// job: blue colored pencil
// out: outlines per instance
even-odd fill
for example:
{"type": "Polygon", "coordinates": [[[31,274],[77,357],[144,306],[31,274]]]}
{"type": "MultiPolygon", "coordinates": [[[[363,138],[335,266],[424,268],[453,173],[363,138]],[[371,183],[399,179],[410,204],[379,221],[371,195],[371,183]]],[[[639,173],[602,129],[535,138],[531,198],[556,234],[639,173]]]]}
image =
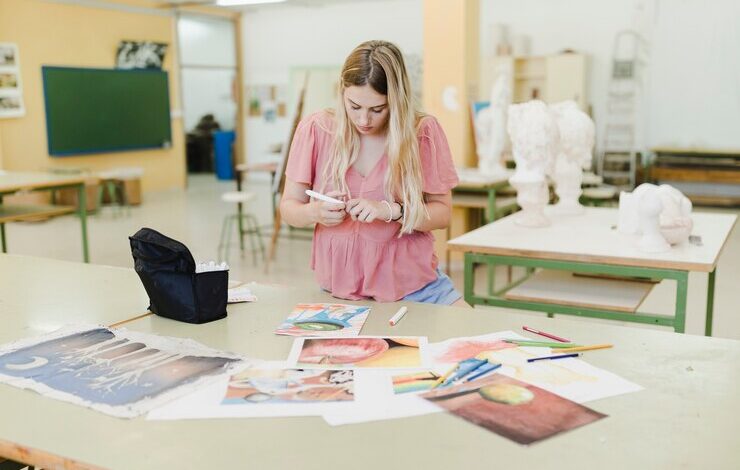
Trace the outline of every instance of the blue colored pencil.
{"type": "Polygon", "coordinates": [[[581,355],[578,353],[574,353],[572,354],[566,354],[551,356],[540,357],[527,359],[528,364],[529,363],[542,360],[552,360],[576,357],[577,357],[581,355]]]}

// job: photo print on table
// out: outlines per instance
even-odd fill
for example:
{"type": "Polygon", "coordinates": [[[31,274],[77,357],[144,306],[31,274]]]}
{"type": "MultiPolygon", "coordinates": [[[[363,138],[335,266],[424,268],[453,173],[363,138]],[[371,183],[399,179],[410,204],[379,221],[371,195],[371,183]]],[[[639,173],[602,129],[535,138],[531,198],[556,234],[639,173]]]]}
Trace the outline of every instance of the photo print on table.
{"type": "Polygon", "coordinates": [[[341,337],[358,336],[370,312],[370,307],[339,304],[322,303],[310,304],[301,303],[297,305],[290,314],[277,329],[275,333],[280,335],[299,336],[341,337]]]}
{"type": "Polygon", "coordinates": [[[385,369],[424,367],[421,353],[426,344],[426,337],[371,337],[367,336],[352,338],[296,338],[288,362],[302,368],[334,368],[339,369],[370,368],[385,369]]]}
{"type": "Polygon", "coordinates": [[[483,378],[451,386],[437,388],[420,396],[451,413],[481,427],[521,444],[531,444],[561,433],[604,418],[603,414],[532,385],[498,374],[494,374],[483,378]]]}

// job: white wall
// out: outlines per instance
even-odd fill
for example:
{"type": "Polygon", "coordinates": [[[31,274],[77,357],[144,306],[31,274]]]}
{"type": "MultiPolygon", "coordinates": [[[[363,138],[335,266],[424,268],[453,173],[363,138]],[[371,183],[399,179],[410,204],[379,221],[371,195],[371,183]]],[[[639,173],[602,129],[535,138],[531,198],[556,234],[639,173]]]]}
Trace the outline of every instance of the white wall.
{"type": "Polygon", "coordinates": [[[651,56],[646,76],[645,97],[640,132],[647,147],[661,145],[740,149],[740,30],[737,25],[740,17],[740,2],[732,0],[481,0],[481,58],[491,55],[489,33],[491,24],[500,23],[508,25],[511,33],[529,35],[532,55],[552,54],[568,48],[587,53],[590,59],[589,76],[589,96],[599,131],[603,122],[613,42],[616,31],[636,27],[641,28],[651,44],[651,56]]]}
{"type": "MultiPolygon", "coordinates": [[[[295,6],[283,6],[244,12],[242,23],[245,69],[245,86],[270,84],[289,85],[291,67],[328,66],[340,66],[351,50],[363,41],[374,39],[388,40],[398,45],[404,53],[421,54],[423,41],[422,0],[367,0],[313,7],[295,6]]],[[[271,143],[284,141],[289,127],[287,117],[267,124],[260,118],[248,118],[246,126],[246,151],[249,162],[260,162],[273,158],[266,153],[266,149],[271,143]]]]}

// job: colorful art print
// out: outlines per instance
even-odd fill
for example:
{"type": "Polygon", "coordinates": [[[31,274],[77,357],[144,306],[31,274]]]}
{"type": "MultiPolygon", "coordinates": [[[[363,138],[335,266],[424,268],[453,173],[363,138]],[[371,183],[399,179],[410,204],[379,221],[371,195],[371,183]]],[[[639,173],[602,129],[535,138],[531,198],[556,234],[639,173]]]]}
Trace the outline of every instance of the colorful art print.
{"type": "Polygon", "coordinates": [[[532,385],[498,374],[469,382],[433,390],[420,396],[453,414],[488,430],[521,444],[531,444],[568,430],[573,429],[606,417],[607,416],[532,385]]]}
{"type": "Polygon", "coordinates": [[[0,66],[18,66],[18,50],[16,44],[6,43],[0,43],[0,66]]]}
{"type": "Polygon", "coordinates": [[[29,388],[50,397],[86,406],[115,416],[126,417],[136,416],[176,396],[194,388],[204,379],[235,371],[233,366],[242,363],[238,358],[224,356],[190,340],[183,340],[96,327],[91,329],[68,329],[46,337],[31,339],[0,348],[0,381],[22,388],[29,388]]]}
{"type": "Polygon", "coordinates": [[[431,357],[431,362],[435,364],[450,364],[460,362],[466,359],[473,358],[483,353],[505,349],[516,348],[516,344],[508,343],[503,340],[500,334],[496,333],[492,334],[472,337],[463,337],[450,339],[439,343],[430,344],[428,349],[431,357]]]}
{"type": "Polygon", "coordinates": [[[283,335],[298,336],[319,336],[323,337],[342,336],[358,336],[367,318],[370,311],[369,307],[338,304],[318,303],[320,304],[298,304],[287,318],[278,328],[275,333],[283,335]]]}
{"type": "Polygon", "coordinates": [[[19,88],[19,79],[17,73],[13,72],[0,72],[0,88],[15,90],[19,88]]]}
{"type": "Polygon", "coordinates": [[[297,339],[291,355],[298,367],[319,367],[343,369],[350,368],[414,368],[423,366],[422,356],[420,350],[425,343],[426,338],[416,337],[358,337],[356,338],[323,338],[297,339]]]}
{"type": "Polygon", "coordinates": [[[271,369],[248,369],[230,378],[228,388],[222,404],[227,405],[281,404],[289,403],[302,404],[350,401],[354,400],[354,372],[350,370],[271,369]]]}
{"type": "Polygon", "coordinates": [[[434,386],[440,375],[432,371],[427,371],[421,372],[393,376],[392,381],[394,394],[412,393],[430,390],[434,386]]]}

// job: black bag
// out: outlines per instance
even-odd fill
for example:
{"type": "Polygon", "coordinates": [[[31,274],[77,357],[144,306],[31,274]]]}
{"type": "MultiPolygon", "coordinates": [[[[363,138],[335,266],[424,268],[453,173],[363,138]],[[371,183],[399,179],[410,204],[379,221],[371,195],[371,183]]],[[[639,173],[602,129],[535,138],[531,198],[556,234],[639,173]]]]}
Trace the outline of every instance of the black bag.
{"type": "Polygon", "coordinates": [[[183,322],[201,324],[226,317],[228,278],[228,271],[195,272],[195,262],[188,248],[183,244],[149,228],[141,228],[134,236],[129,237],[135,270],[139,276],[150,299],[149,310],[158,315],[183,322]]]}

